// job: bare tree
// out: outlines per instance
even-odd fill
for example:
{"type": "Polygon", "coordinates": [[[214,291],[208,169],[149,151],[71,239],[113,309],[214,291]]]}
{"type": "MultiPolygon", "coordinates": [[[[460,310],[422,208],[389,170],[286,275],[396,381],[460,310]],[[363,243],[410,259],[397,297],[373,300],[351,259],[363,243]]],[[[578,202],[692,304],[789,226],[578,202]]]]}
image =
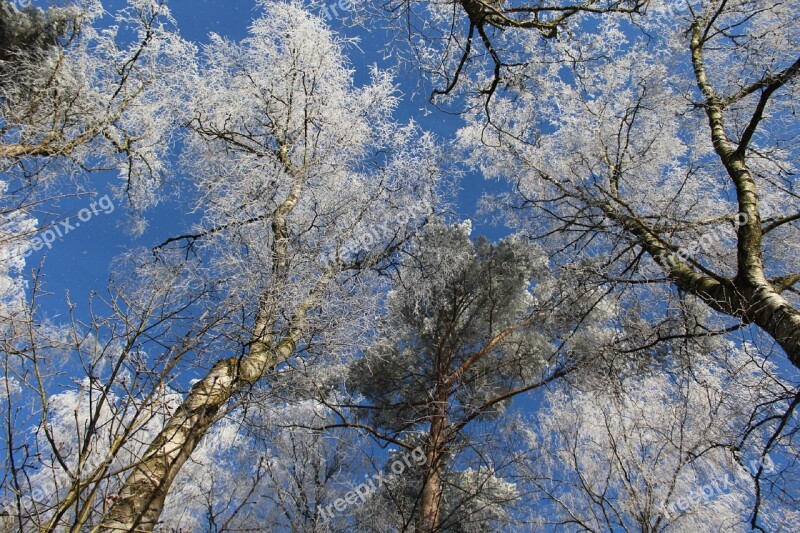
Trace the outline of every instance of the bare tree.
{"type": "MultiPolygon", "coordinates": [[[[454,0],[442,1],[381,0],[354,5],[356,19],[367,26],[386,25],[403,42],[393,51],[402,55],[410,52],[415,64],[430,78],[435,87],[432,91],[432,99],[443,104],[456,95],[478,95],[488,103],[499,88],[503,88],[530,59],[525,41],[531,33],[544,40],[557,40],[561,32],[580,31],[581,15],[596,14],[609,17],[639,15],[644,9],[648,0],[588,0],[543,2],[526,0],[454,0]]],[[[529,80],[532,85],[537,80],[529,80]]]]}
{"type": "Polygon", "coordinates": [[[131,49],[117,47],[115,29],[99,30],[89,24],[101,14],[99,3],[74,12],[73,31],[33,59],[20,53],[3,66],[19,72],[18,83],[4,84],[1,158],[7,172],[34,185],[51,179],[59,169],[97,169],[121,161],[127,192],[137,206],[155,199],[155,190],[136,186],[142,174],[163,170],[159,159],[170,146],[165,137],[180,124],[188,129],[183,162],[197,182],[196,207],[207,214],[198,226],[142,256],[134,253],[123,259],[136,267],[120,269],[123,289],[111,291],[105,315],[65,328],[42,328],[35,300],[27,303],[16,274],[21,268],[20,249],[34,221],[24,215],[25,208],[8,209],[3,230],[3,287],[7,425],[10,492],[20,528],[87,530],[153,530],[158,524],[170,488],[190,458],[233,410],[247,400],[260,379],[293,357],[310,365],[320,357],[337,358],[356,352],[379,296],[380,279],[372,269],[391,257],[432,211],[438,199],[440,155],[435,141],[412,124],[397,124],[390,118],[398,99],[389,76],[374,69],[372,83],[355,88],[340,42],[317,19],[293,4],[266,5],[266,14],[253,23],[251,36],[240,44],[214,38],[197,70],[194,49],[170,32],[161,20],[169,15],[162,4],[137,0],[116,18],[137,36],[131,49]],[[69,396],[59,397],[52,389],[64,376],[52,356],[81,360],[86,379],[78,378],[69,396]],[[47,502],[30,501],[31,468],[41,467],[48,477],[47,502]],[[37,407],[26,419],[15,410],[32,396],[37,407]],[[34,442],[18,442],[31,423],[39,429],[34,442]],[[60,405],[76,405],[73,418],[60,405]]]}
{"type": "Polygon", "coordinates": [[[40,316],[41,292],[36,279],[27,304],[23,296],[4,303],[2,317],[3,389],[4,507],[7,513],[5,526],[22,531],[83,530],[99,523],[99,519],[112,503],[119,483],[131,466],[136,464],[147,442],[154,437],[180,401],[180,391],[175,389],[174,373],[185,356],[198,354],[218,341],[211,332],[221,321],[221,317],[207,315],[208,320],[199,321],[187,309],[209,302],[206,290],[191,290],[174,274],[131,278],[135,293],[130,287],[114,286],[106,299],[95,298],[92,307],[97,314],[87,322],[72,315],[67,324],[59,326],[40,316]]]}
{"type": "Polygon", "coordinates": [[[194,48],[178,36],[167,8],[160,2],[133,2],[114,16],[115,27],[101,30],[98,22],[105,12],[97,0],[44,11],[31,7],[21,12],[4,0],[1,7],[3,26],[0,72],[3,80],[0,84],[0,171],[14,181],[13,194],[29,200],[21,206],[27,210],[41,202],[42,188],[57,179],[82,174],[85,170],[118,169],[122,181],[117,194],[126,196],[135,212],[155,203],[161,197],[157,192],[166,172],[166,157],[175,134],[186,119],[185,89],[195,65],[194,48]],[[130,32],[130,38],[120,36],[122,30],[130,32]]]}

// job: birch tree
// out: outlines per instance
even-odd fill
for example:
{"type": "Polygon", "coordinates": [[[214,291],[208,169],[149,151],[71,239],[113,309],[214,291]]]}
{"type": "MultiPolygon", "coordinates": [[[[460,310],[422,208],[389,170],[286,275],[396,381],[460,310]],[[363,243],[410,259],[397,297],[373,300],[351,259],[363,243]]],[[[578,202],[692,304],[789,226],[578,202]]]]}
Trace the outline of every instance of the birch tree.
{"type": "MultiPolygon", "coordinates": [[[[92,309],[106,311],[87,323],[73,317],[71,326],[59,326],[26,314],[25,305],[16,308],[13,322],[3,314],[2,407],[4,460],[0,523],[7,531],[84,531],[97,529],[117,497],[121,485],[184,399],[184,385],[178,371],[209,352],[227,349],[221,338],[231,333],[231,329],[209,313],[201,321],[186,310],[200,301],[189,299],[179,278],[150,279],[150,307],[142,307],[132,297],[129,286],[108,296],[108,310],[98,297],[92,309]]],[[[287,404],[284,397],[262,393],[212,426],[177,475],[156,531],[201,530],[233,531],[271,524],[304,531],[347,531],[347,525],[324,524],[314,505],[323,506],[347,488],[357,447],[350,435],[328,435],[291,426],[324,420],[325,408],[309,402],[287,404]]],[[[140,277],[135,280],[139,297],[145,296],[148,279],[140,277]]],[[[42,305],[36,291],[30,305],[42,305]]]]}
{"type": "Polygon", "coordinates": [[[33,279],[28,299],[23,291],[5,307],[2,319],[3,420],[3,492],[4,526],[19,531],[87,530],[99,524],[103,512],[112,504],[121,477],[137,462],[146,443],[155,436],[182,398],[172,375],[184,356],[202,353],[207,343],[214,344],[213,334],[208,333],[220,319],[210,316],[200,324],[186,311],[209,295],[204,291],[190,291],[175,272],[161,276],[128,278],[135,291],[114,282],[105,299],[98,296],[90,303],[94,314],[87,320],[80,319],[73,303],[67,302],[72,311],[63,325],[56,323],[40,310],[44,298],[38,277],[33,279]]]}
{"type": "Polygon", "coordinates": [[[471,162],[490,176],[509,180],[515,191],[498,202],[509,208],[510,219],[528,229],[531,235],[554,232],[570,241],[569,256],[579,253],[595,258],[595,265],[586,273],[599,281],[640,293],[639,300],[647,297],[646,286],[669,282],[682,297],[698,299],[717,312],[722,324],[707,326],[716,331],[752,324],[770,336],[796,368],[800,363],[800,316],[793,293],[799,266],[795,260],[797,202],[794,179],[798,140],[795,115],[798,67],[798,35],[789,4],[767,1],[650,4],[648,16],[635,25],[607,20],[597,32],[586,31],[552,45],[554,53],[531,42],[530,50],[541,52],[509,86],[508,93],[492,105],[497,127],[484,129],[484,119],[476,114],[460,135],[463,146],[472,152],[471,162]],[[525,79],[546,80],[538,91],[525,89],[525,79]]]}
{"type": "Polygon", "coordinates": [[[764,457],[753,442],[742,445],[742,435],[752,430],[752,420],[759,419],[758,439],[770,439],[774,420],[783,414],[784,406],[793,397],[791,384],[780,381],[773,365],[764,366],[752,352],[752,345],[741,350],[730,343],[722,343],[710,354],[699,355],[690,369],[676,364],[647,373],[622,374],[601,384],[594,380],[575,379],[549,390],[533,423],[520,423],[516,430],[525,435],[531,452],[526,455],[525,476],[534,487],[530,493],[542,504],[537,517],[540,528],[556,526],[592,531],[740,531],[747,530],[786,531],[796,529],[799,516],[797,508],[778,499],[761,502],[761,516],[751,521],[750,511],[760,496],[752,478],[766,473],[791,478],[797,474],[786,470],[796,452],[790,438],[779,439],[789,447],[776,446],[764,457]]]}
{"type": "MultiPolygon", "coordinates": [[[[98,3],[73,13],[68,31],[29,57],[15,48],[4,68],[17,69],[19,83],[4,84],[4,161],[7,173],[22,183],[46,183],[63,170],[101,168],[122,154],[126,191],[136,207],[155,198],[135,183],[139,170],[158,171],[167,137],[177,123],[189,129],[183,166],[196,177],[196,206],[207,213],[202,223],[145,254],[132,253],[121,260],[120,276],[129,280],[109,297],[109,316],[63,328],[42,328],[35,301],[17,300],[25,314],[4,313],[20,329],[4,337],[9,478],[15,485],[8,494],[20,528],[87,530],[151,530],[158,526],[169,489],[204,437],[217,439],[216,424],[252,394],[262,376],[293,357],[311,367],[323,355],[332,361],[353,353],[368,325],[381,283],[370,269],[381,265],[416,230],[437,202],[439,156],[435,141],[412,124],[395,124],[390,117],[398,99],[388,75],[373,68],[371,84],[355,88],[343,51],[349,43],[336,39],[318,20],[293,4],[272,5],[252,25],[251,37],[239,44],[215,37],[205,51],[202,71],[195,69],[195,50],[166,30],[160,19],[169,15],[161,4],[137,1],[116,18],[141,39],[129,50],[116,46],[117,27],[97,31],[88,24],[102,14],[98,3]],[[73,396],[60,397],[51,390],[65,374],[56,362],[79,361],[88,376],[76,379],[73,396]],[[48,501],[31,500],[31,468],[42,468],[48,501]],[[30,418],[20,418],[16,406],[31,404],[30,418]],[[61,407],[76,405],[74,422],[61,407]],[[32,441],[24,437],[30,427],[38,428],[32,441]],[[31,95],[49,93],[41,102],[31,95]]],[[[4,252],[12,253],[35,221],[17,215],[3,228],[4,252]]],[[[3,288],[10,298],[20,296],[22,285],[13,279],[22,262],[4,262],[3,288]]],[[[50,16],[32,10],[17,17],[21,24],[50,16]]]]}
{"type": "Polygon", "coordinates": [[[15,206],[29,211],[41,201],[42,190],[59,178],[77,177],[87,170],[116,169],[122,179],[116,193],[127,198],[135,213],[157,202],[167,169],[166,158],[175,135],[185,120],[185,88],[194,68],[195,48],[179,37],[169,11],[163,3],[149,0],[133,0],[113,17],[112,23],[103,19],[105,12],[98,0],[42,10],[30,7],[20,11],[12,4],[4,0],[0,6],[3,28],[0,56],[0,117],[0,170],[7,180],[13,180],[14,198],[21,197],[24,204],[15,206]]]}
{"type": "MultiPolygon", "coordinates": [[[[760,358],[773,359],[782,351],[789,359],[778,363],[779,373],[791,384],[796,374],[798,342],[795,259],[797,202],[794,179],[797,144],[796,122],[798,35],[786,5],[773,2],[712,2],[696,4],[650,3],[648,15],[633,25],[607,19],[597,32],[577,32],[546,50],[531,37],[529,50],[541,53],[491,106],[492,123],[487,129],[485,116],[474,114],[459,139],[471,154],[471,163],[490,177],[509,180],[514,192],[489,201],[532,237],[551,236],[550,243],[568,242],[559,261],[580,265],[579,274],[590,283],[606,287],[620,306],[641,311],[641,335],[633,344],[621,343],[619,349],[625,351],[677,338],[661,329],[688,306],[704,305],[713,312],[695,314],[695,324],[679,336],[724,336],[741,329],[738,343],[756,339],[760,358]],[[527,78],[542,81],[538,91],[526,87],[527,78]]],[[[765,494],[793,508],[797,505],[789,485],[774,490],[763,474],[753,476],[755,494],[747,523],[758,527],[765,494]]],[[[796,425],[794,400],[781,404],[771,438],[760,440],[763,456],[771,441],[792,440],[796,425]]],[[[753,430],[741,429],[751,439],[753,430]]]]}
{"type": "Polygon", "coordinates": [[[250,37],[237,44],[215,36],[205,49],[202,72],[193,83],[195,98],[185,161],[197,181],[198,203],[206,214],[204,222],[191,233],[172,239],[159,249],[161,261],[171,264],[197,252],[200,262],[191,268],[202,278],[210,271],[228,300],[226,305],[243,310],[247,328],[239,351],[205,361],[207,372],[196,382],[124,482],[101,530],[151,530],[156,526],[170,486],[198,443],[223,414],[231,401],[242,397],[276,366],[298,357],[309,363],[321,353],[332,359],[358,347],[359,333],[365,330],[376,287],[369,269],[386,259],[435,205],[439,172],[436,143],[413,125],[396,125],[390,118],[397,99],[387,74],[373,70],[373,81],[365,87],[355,88],[343,54],[347,43],[337,40],[321,22],[293,4],[263,3],[265,14],[252,23],[250,37]]]}
{"type": "Polygon", "coordinates": [[[57,198],[79,194],[86,171],[117,169],[123,180],[116,193],[127,198],[134,213],[156,202],[166,168],[165,160],[175,132],[185,118],[185,82],[194,71],[195,49],[178,36],[168,10],[162,3],[136,0],[107,20],[99,1],[41,9],[30,7],[20,11],[10,2],[0,4],[0,161],[2,276],[2,339],[4,380],[4,507],[8,526],[22,530],[89,527],[111,502],[106,497],[119,467],[123,472],[138,452],[135,442],[159,426],[158,419],[168,411],[164,403],[170,366],[199,345],[165,327],[168,315],[173,327],[181,327],[181,314],[163,311],[182,299],[184,284],[173,276],[159,279],[164,284],[154,294],[146,282],[137,286],[138,302],[131,292],[123,296],[112,288],[109,300],[97,305],[109,314],[57,326],[40,314],[39,297],[43,292],[37,277],[25,282],[22,274],[31,236],[51,222],[38,220],[40,210],[49,218],[57,198]],[[165,343],[175,342],[176,350],[147,355],[145,336],[161,331],[165,343]],[[86,374],[73,376],[72,395],[58,393],[68,370],[78,367],[86,374]],[[72,424],[63,406],[75,405],[72,424]]]}

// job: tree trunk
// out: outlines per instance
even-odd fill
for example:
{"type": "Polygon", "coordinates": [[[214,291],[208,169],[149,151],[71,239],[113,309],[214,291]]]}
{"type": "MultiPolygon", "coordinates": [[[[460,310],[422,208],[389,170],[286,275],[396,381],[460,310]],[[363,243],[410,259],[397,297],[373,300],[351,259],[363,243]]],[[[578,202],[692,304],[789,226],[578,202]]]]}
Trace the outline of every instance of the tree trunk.
{"type": "Polygon", "coordinates": [[[755,286],[736,280],[730,290],[730,297],[733,301],[732,314],[740,317],[746,322],[756,324],[771,336],[782,348],[794,366],[800,368],[800,313],[775,289],[773,285],[767,282],[755,286]]]}
{"type": "Polygon", "coordinates": [[[106,532],[131,531],[150,532],[155,528],[161,515],[166,497],[173,481],[204,435],[217,420],[227,403],[234,394],[253,384],[270,369],[287,359],[295,350],[304,330],[302,326],[306,312],[310,306],[311,296],[296,309],[293,325],[284,339],[274,349],[270,349],[261,341],[254,341],[248,355],[242,359],[232,358],[217,362],[205,377],[193,386],[189,394],[148,448],[145,454],[125,482],[118,497],[106,516],[104,523],[96,529],[106,532]]]}
{"type": "MultiPolygon", "coordinates": [[[[698,271],[675,255],[658,235],[638,219],[625,217],[607,207],[606,214],[635,236],[644,250],[652,256],[668,273],[672,281],[680,290],[698,297],[714,310],[759,326],[779,344],[795,367],[800,368],[800,313],[780,293],[790,285],[782,287],[777,282],[766,279],[760,260],[760,248],[753,247],[752,240],[760,247],[760,237],[747,236],[747,241],[743,241],[740,228],[739,255],[739,272],[735,278],[715,277],[698,271]],[[746,247],[743,242],[749,243],[746,247]]],[[[757,215],[744,226],[756,226],[760,233],[760,220],[757,215]]]]}
{"type": "Polygon", "coordinates": [[[442,469],[445,457],[445,435],[447,428],[447,416],[448,392],[446,388],[441,387],[437,392],[437,399],[431,421],[428,439],[427,461],[428,469],[421,495],[421,507],[417,530],[421,533],[433,533],[440,531],[441,505],[443,488],[442,479],[442,469]]]}

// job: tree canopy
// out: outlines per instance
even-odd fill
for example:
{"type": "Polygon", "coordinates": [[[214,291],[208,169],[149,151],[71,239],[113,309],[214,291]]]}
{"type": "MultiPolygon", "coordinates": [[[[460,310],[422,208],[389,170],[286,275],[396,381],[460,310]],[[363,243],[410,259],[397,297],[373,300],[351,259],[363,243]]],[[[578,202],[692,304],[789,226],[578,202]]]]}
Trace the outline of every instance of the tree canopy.
{"type": "Polygon", "coordinates": [[[258,1],[245,36],[188,41],[165,1],[125,0],[111,13],[97,0],[26,7],[0,2],[0,345],[3,481],[0,521],[8,531],[419,531],[424,533],[502,531],[791,531],[800,528],[800,484],[797,460],[800,348],[798,156],[799,3],[794,0],[410,1],[340,2],[335,21],[323,1],[258,1]],[[106,282],[84,294],[73,280],[63,313],[46,287],[52,271],[81,275],[44,254],[87,220],[116,208],[126,228],[105,244],[121,249],[106,282]],[[483,179],[495,181],[473,211],[458,190],[482,188],[483,179]],[[428,113],[441,120],[433,132],[421,126],[428,113]],[[359,60],[378,54],[382,62],[362,69],[359,60]]]}

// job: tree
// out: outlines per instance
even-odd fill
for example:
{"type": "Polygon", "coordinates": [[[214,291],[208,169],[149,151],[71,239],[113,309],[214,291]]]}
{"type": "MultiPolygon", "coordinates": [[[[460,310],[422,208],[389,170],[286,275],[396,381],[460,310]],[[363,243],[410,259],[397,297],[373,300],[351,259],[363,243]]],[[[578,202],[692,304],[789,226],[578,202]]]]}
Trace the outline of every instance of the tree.
{"type": "MultiPolygon", "coordinates": [[[[354,5],[357,20],[368,26],[383,24],[408,41],[409,49],[414,62],[433,83],[432,99],[443,104],[456,95],[480,96],[488,102],[497,90],[513,79],[530,59],[530,51],[526,42],[532,33],[545,40],[556,40],[561,32],[577,29],[574,19],[582,20],[584,14],[596,14],[605,17],[630,17],[640,14],[649,0],[557,0],[553,2],[522,0],[456,0],[444,2],[432,1],[417,2],[409,0],[381,0],[354,5]]],[[[407,50],[403,45],[394,51],[404,55],[407,50]]]]}
{"type": "Polygon", "coordinates": [[[104,531],[259,528],[265,523],[294,530],[404,529],[474,531],[567,522],[584,528],[657,530],[714,524],[707,511],[717,510],[732,527],[768,528],[796,510],[796,369],[769,360],[775,343],[797,363],[796,213],[777,210],[795,199],[797,32],[788,6],[765,0],[726,0],[676,6],[661,3],[385,2],[378,7],[400,8],[422,66],[432,72],[442,101],[468,105],[467,124],[457,138],[474,169],[512,182],[515,191],[493,202],[518,233],[495,244],[469,238],[469,226],[439,223],[442,150],[431,136],[391,118],[399,100],[390,76],[374,67],[371,81],[358,88],[346,56],[351,41],[339,39],[297,3],[267,3],[242,43],[214,36],[201,53],[177,36],[165,6],[150,0],[132,0],[111,28],[100,29],[100,5],[25,12],[0,3],[0,170],[0,333],[3,375],[0,379],[7,526],[25,530],[104,531]],[[88,320],[73,312],[62,325],[42,313],[40,277],[23,282],[24,242],[37,227],[32,208],[52,193],[75,192],[58,177],[115,167],[134,212],[154,203],[170,159],[192,183],[181,195],[200,222],[152,249],[133,251],[121,258],[106,296],[94,295],[88,320]],[[534,428],[512,432],[511,398],[546,385],[554,388],[534,428]],[[680,503],[728,471],[741,502],[722,496],[702,510],[680,503]],[[402,459],[405,473],[366,496],[363,456],[388,475],[402,459]],[[356,494],[364,505],[332,520],[329,508],[356,494]],[[396,448],[385,454],[345,431],[350,427],[396,448]],[[540,495],[543,521],[522,510],[527,496],[540,495]]]}
{"type": "MultiPolygon", "coordinates": [[[[96,531],[118,496],[121,485],[183,400],[184,391],[177,371],[195,358],[211,357],[223,347],[220,317],[207,316],[198,327],[188,326],[198,319],[185,311],[192,303],[181,289],[180,277],[151,279],[131,276],[141,301],[130,298],[130,287],[117,287],[105,302],[95,299],[92,309],[105,312],[87,324],[72,316],[72,327],[56,326],[19,312],[12,324],[22,331],[4,331],[2,394],[3,445],[6,451],[0,525],[9,531],[96,531]],[[85,375],[74,369],[76,361],[85,375]]],[[[236,531],[269,523],[303,531],[346,531],[348,527],[328,528],[314,512],[314,501],[321,507],[347,487],[356,446],[349,435],[334,435],[290,427],[324,420],[325,409],[311,402],[288,404],[284,398],[261,391],[244,406],[234,409],[209,430],[178,474],[165,502],[159,531],[196,530],[236,531]]],[[[40,305],[36,292],[31,305],[40,305]]]]}
{"type": "Polygon", "coordinates": [[[546,255],[514,236],[494,245],[481,238],[471,243],[469,222],[456,226],[430,225],[400,266],[376,344],[354,363],[349,381],[366,402],[359,421],[374,433],[409,450],[420,444],[427,459],[411,475],[419,486],[405,478],[401,493],[390,498],[399,508],[394,514],[416,522],[417,531],[476,531],[494,529],[509,519],[504,508],[517,497],[513,488],[501,477],[500,458],[494,464],[480,437],[472,429],[493,418],[502,417],[513,397],[555,381],[587,363],[592,354],[602,350],[603,321],[609,318],[602,309],[593,309],[574,294],[569,294],[549,271],[546,255]],[[472,462],[467,460],[467,451],[472,450],[472,462]],[[586,329],[575,332],[582,321],[586,329]]]}
{"type": "Polygon", "coordinates": [[[162,2],[135,0],[114,16],[114,25],[101,30],[97,27],[104,11],[96,0],[62,8],[53,7],[45,11],[31,7],[21,12],[5,0],[1,3],[2,43],[0,50],[0,114],[4,118],[0,127],[0,170],[13,185],[11,198],[24,198],[15,208],[28,211],[42,201],[43,187],[51,184],[58,177],[76,176],[87,170],[118,169],[122,182],[116,193],[127,198],[135,213],[155,203],[160,196],[157,192],[167,170],[166,157],[175,135],[186,118],[185,89],[195,67],[194,47],[180,38],[174,28],[169,11],[162,2]],[[130,43],[122,34],[129,31],[130,43]]]}
{"type": "MultiPolygon", "coordinates": [[[[697,321],[681,336],[721,336],[742,329],[741,343],[755,338],[765,359],[779,346],[794,366],[778,365],[788,382],[796,375],[800,335],[795,284],[800,266],[796,262],[797,200],[793,176],[798,150],[796,128],[791,124],[797,88],[797,33],[784,4],[765,1],[649,5],[649,14],[633,24],[605,19],[600,32],[586,31],[545,48],[491,105],[493,122],[487,129],[485,117],[474,113],[460,135],[461,144],[471,152],[471,163],[490,177],[508,179],[515,190],[494,203],[533,238],[546,236],[564,252],[555,260],[573,263],[582,256],[580,275],[589,282],[606,288],[622,307],[639,308],[651,331],[632,344],[628,338],[617,348],[626,351],[676,338],[662,330],[686,304],[701,302],[715,312],[697,315],[697,321]],[[527,87],[527,79],[540,80],[537,91],[527,87]],[[662,301],[663,305],[642,306],[646,301],[662,301]]],[[[772,439],[793,438],[795,401],[785,403],[772,439]]],[[[755,499],[750,522],[757,526],[761,497],[755,499]]],[[[761,494],[763,476],[756,476],[756,490],[761,494]]],[[[775,497],[790,488],[768,490],[775,497]]]]}
{"type": "Polygon", "coordinates": [[[200,324],[186,310],[199,302],[211,304],[207,290],[189,291],[176,272],[151,273],[149,277],[132,275],[111,285],[107,299],[96,297],[91,306],[96,315],[81,321],[70,301],[71,313],[66,325],[55,324],[39,311],[42,288],[35,277],[28,302],[23,293],[10,303],[15,307],[2,313],[3,394],[4,508],[7,513],[4,525],[22,531],[53,531],[60,528],[76,531],[94,528],[113,501],[120,479],[139,458],[148,442],[155,437],[181,399],[173,374],[184,357],[201,354],[218,342],[210,331],[221,319],[211,316],[200,324]]]}
{"type": "MultiPolygon", "coordinates": [[[[518,425],[517,431],[525,435],[531,452],[526,455],[525,475],[542,503],[538,528],[554,525],[590,531],[632,531],[651,532],[696,530],[700,531],[748,529],[747,511],[758,497],[753,478],[758,474],[795,475],[784,470],[795,453],[794,444],[762,457],[755,443],[740,444],[744,429],[749,427],[755,410],[764,421],[781,416],[785,403],[791,400],[791,385],[776,377],[776,367],[762,363],[747,350],[721,342],[714,352],[695,357],[692,367],[674,363],[647,373],[626,373],[604,382],[572,375],[571,383],[562,382],[545,394],[545,406],[531,423],[518,425]]],[[[772,530],[792,530],[800,516],[790,505],[764,505],[760,525],[772,530]]],[[[758,429],[758,439],[768,440],[773,429],[758,429]]]]}
{"type": "MultiPolygon", "coordinates": [[[[343,357],[355,351],[378,298],[376,269],[402,245],[438,202],[439,158],[436,142],[413,125],[395,124],[390,117],[398,98],[387,74],[374,70],[372,83],[355,88],[339,41],[316,19],[293,4],[269,6],[265,15],[254,22],[250,39],[234,44],[217,37],[205,50],[202,70],[197,70],[194,50],[161,23],[168,13],[162,4],[137,0],[115,20],[135,31],[139,40],[128,50],[116,46],[117,27],[100,31],[89,24],[100,15],[99,3],[71,12],[72,30],[33,56],[15,52],[3,66],[20,75],[3,89],[3,142],[0,151],[6,174],[28,186],[45,183],[63,169],[94,169],[123,156],[127,192],[133,200],[151,199],[134,182],[140,171],[162,170],[160,158],[170,146],[166,136],[178,126],[187,128],[184,165],[196,177],[197,201],[207,216],[192,233],[170,239],[151,253],[123,257],[118,280],[101,306],[109,313],[59,329],[38,316],[36,285],[27,303],[15,274],[22,266],[21,257],[3,263],[3,298],[17,307],[3,309],[6,435],[8,494],[19,528],[84,530],[155,529],[170,487],[193,452],[204,453],[203,439],[217,439],[216,424],[258,389],[259,380],[291,357],[312,364],[315,359],[343,357]],[[77,360],[86,379],[75,377],[73,395],[61,397],[53,392],[67,374],[57,362],[77,360]],[[32,469],[41,468],[52,491],[45,502],[30,501],[32,469]],[[76,405],[74,421],[59,405],[76,405]],[[21,417],[20,407],[27,404],[34,409],[21,417]]],[[[33,222],[22,202],[4,212],[3,253],[19,253],[33,222]]],[[[50,16],[32,11],[13,15],[20,24],[50,16]]]]}
{"type": "Polygon", "coordinates": [[[464,148],[475,149],[472,163],[492,176],[511,180],[516,192],[503,199],[511,217],[527,227],[533,236],[541,229],[570,239],[569,254],[580,253],[597,258],[592,274],[599,282],[646,292],[642,287],[659,282],[671,283],[683,296],[697,298],[726,318],[726,328],[754,324],[772,337],[795,366],[800,366],[800,314],[793,293],[799,270],[793,252],[797,217],[793,174],[798,145],[794,126],[790,126],[797,89],[797,32],[785,5],[767,0],[655,6],[637,26],[606,20],[601,32],[588,32],[554,45],[555,55],[542,48],[541,58],[529,63],[516,85],[492,106],[494,116],[503,119],[487,131],[476,114],[461,135],[464,148]],[[523,79],[544,80],[538,91],[526,90],[523,79]]]}
{"type": "Polygon", "coordinates": [[[28,286],[21,276],[32,235],[50,223],[37,221],[32,215],[60,197],[79,194],[81,187],[64,179],[79,179],[87,170],[118,169],[124,182],[117,192],[126,196],[134,213],[157,201],[168,149],[184,116],[185,79],[194,71],[195,49],[176,34],[167,8],[162,3],[136,0],[114,16],[115,27],[98,28],[103,9],[96,1],[44,10],[31,7],[19,12],[9,1],[0,4],[0,188],[2,267],[2,334],[4,385],[5,508],[17,528],[49,530],[69,524],[73,530],[95,523],[96,515],[107,508],[106,496],[120,466],[123,472],[139,451],[135,443],[154,429],[165,412],[163,401],[171,365],[199,346],[189,339],[204,328],[184,329],[185,336],[172,336],[166,320],[174,327],[181,323],[180,313],[164,313],[164,308],[181,300],[183,284],[173,276],[160,279],[167,284],[154,293],[146,282],[137,288],[141,300],[112,291],[108,304],[106,317],[59,326],[39,316],[38,299],[42,290],[36,277],[28,286]],[[143,348],[148,334],[162,333],[164,342],[175,341],[175,351],[149,356],[143,348]],[[72,395],[55,392],[63,384],[66,361],[75,361],[86,373],[74,377],[72,395]],[[77,405],[72,424],[59,403],[77,405]],[[154,366],[145,371],[144,361],[154,366]]]}
{"type": "Polygon", "coordinates": [[[193,233],[171,239],[158,249],[159,263],[179,269],[199,282],[210,273],[215,289],[227,295],[225,305],[242,313],[244,330],[237,335],[238,348],[206,361],[209,370],[197,381],[129,474],[107,516],[103,530],[152,529],[157,524],[169,487],[197,445],[233,400],[239,400],[275,367],[297,356],[310,361],[319,352],[330,358],[357,349],[366,314],[375,301],[375,283],[369,269],[392,255],[436,202],[439,173],[435,142],[412,125],[396,125],[390,115],[397,99],[387,75],[374,70],[372,84],[355,89],[343,56],[342,46],[318,20],[293,4],[263,4],[266,13],[252,24],[250,37],[237,44],[215,36],[206,48],[202,72],[193,82],[193,109],[185,160],[198,186],[198,203],[207,215],[202,225],[193,233]]]}

